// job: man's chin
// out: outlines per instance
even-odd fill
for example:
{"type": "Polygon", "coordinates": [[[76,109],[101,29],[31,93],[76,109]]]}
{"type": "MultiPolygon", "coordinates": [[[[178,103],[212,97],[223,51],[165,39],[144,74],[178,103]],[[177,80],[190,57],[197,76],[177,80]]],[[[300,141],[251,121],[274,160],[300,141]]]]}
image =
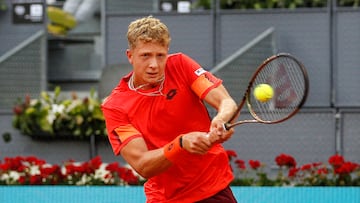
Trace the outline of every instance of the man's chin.
{"type": "Polygon", "coordinates": [[[148,84],[150,84],[152,86],[156,86],[160,84],[161,84],[161,83],[164,79],[164,77],[160,77],[162,78],[156,78],[148,80],[148,84]]]}

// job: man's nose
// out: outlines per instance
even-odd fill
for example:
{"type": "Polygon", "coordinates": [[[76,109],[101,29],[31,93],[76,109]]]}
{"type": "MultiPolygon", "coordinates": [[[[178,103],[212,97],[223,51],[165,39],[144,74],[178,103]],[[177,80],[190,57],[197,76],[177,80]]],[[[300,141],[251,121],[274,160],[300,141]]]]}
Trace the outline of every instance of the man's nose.
{"type": "Polygon", "coordinates": [[[149,65],[150,68],[157,68],[158,66],[158,62],[156,58],[154,57],[152,58],[151,59],[149,65]]]}

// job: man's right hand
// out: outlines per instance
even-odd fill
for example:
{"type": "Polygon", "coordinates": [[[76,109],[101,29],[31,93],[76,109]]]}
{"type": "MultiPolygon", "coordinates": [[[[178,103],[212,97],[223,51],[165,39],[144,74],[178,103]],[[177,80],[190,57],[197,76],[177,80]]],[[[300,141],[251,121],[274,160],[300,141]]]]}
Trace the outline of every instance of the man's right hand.
{"type": "Polygon", "coordinates": [[[186,150],[191,153],[198,154],[206,154],[208,150],[212,147],[212,143],[211,142],[206,135],[208,134],[205,132],[191,132],[189,133],[183,134],[182,139],[182,147],[186,150]]]}

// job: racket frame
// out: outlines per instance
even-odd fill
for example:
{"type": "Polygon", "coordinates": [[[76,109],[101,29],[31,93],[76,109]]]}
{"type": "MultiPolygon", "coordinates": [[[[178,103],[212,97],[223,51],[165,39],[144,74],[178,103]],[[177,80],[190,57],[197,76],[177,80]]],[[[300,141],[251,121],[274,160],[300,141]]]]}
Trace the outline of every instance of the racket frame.
{"type": "Polygon", "coordinates": [[[257,68],[255,72],[252,76],[246,90],[240,103],[237,109],[227,123],[224,124],[224,128],[227,130],[238,125],[246,123],[253,123],[274,124],[279,123],[289,119],[297,113],[304,104],[306,100],[308,95],[309,83],[308,74],[303,64],[297,59],[289,53],[279,53],[268,58],[257,68]],[[254,111],[250,103],[250,99],[251,89],[255,80],[257,76],[263,68],[272,61],[280,57],[286,57],[290,58],[298,64],[303,75],[305,84],[304,85],[304,93],[303,97],[301,101],[298,105],[295,110],[286,116],[284,118],[272,121],[266,121],[259,118],[254,111]],[[239,115],[241,110],[246,102],[247,108],[254,119],[248,119],[239,121],[232,123],[239,115]]]}

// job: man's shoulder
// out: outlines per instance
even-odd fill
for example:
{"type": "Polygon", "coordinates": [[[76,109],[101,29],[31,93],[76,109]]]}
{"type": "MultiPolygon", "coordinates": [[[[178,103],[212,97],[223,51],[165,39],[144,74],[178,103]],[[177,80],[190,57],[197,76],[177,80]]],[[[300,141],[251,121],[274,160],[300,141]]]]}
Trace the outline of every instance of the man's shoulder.
{"type": "Polygon", "coordinates": [[[177,69],[181,70],[184,69],[184,65],[188,63],[184,62],[188,60],[186,59],[189,58],[187,55],[181,52],[176,52],[178,53],[173,53],[168,55],[167,66],[169,68],[173,69],[177,69]]]}
{"type": "Polygon", "coordinates": [[[122,85],[125,85],[121,83],[116,87],[115,87],[109,95],[104,99],[102,103],[102,107],[113,108],[120,105],[123,101],[127,100],[128,95],[129,95],[126,88],[122,85]]]}
{"type": "Polygon", "coordinates": [[[168,61],[169,59],[172,60],[178,60],[182,58],[185,54],[181,52],[175,52],[177,53],[172,53],[168,55],[168,61]]]}
{"type": "Polygon", "coordinates": [[[117,95],[112,93],[104,99],[101,106],[103,107],[101,108],[106,108],[110,109],[114,108],[117,104],[118,99],[116,99],[117,95]]]}

